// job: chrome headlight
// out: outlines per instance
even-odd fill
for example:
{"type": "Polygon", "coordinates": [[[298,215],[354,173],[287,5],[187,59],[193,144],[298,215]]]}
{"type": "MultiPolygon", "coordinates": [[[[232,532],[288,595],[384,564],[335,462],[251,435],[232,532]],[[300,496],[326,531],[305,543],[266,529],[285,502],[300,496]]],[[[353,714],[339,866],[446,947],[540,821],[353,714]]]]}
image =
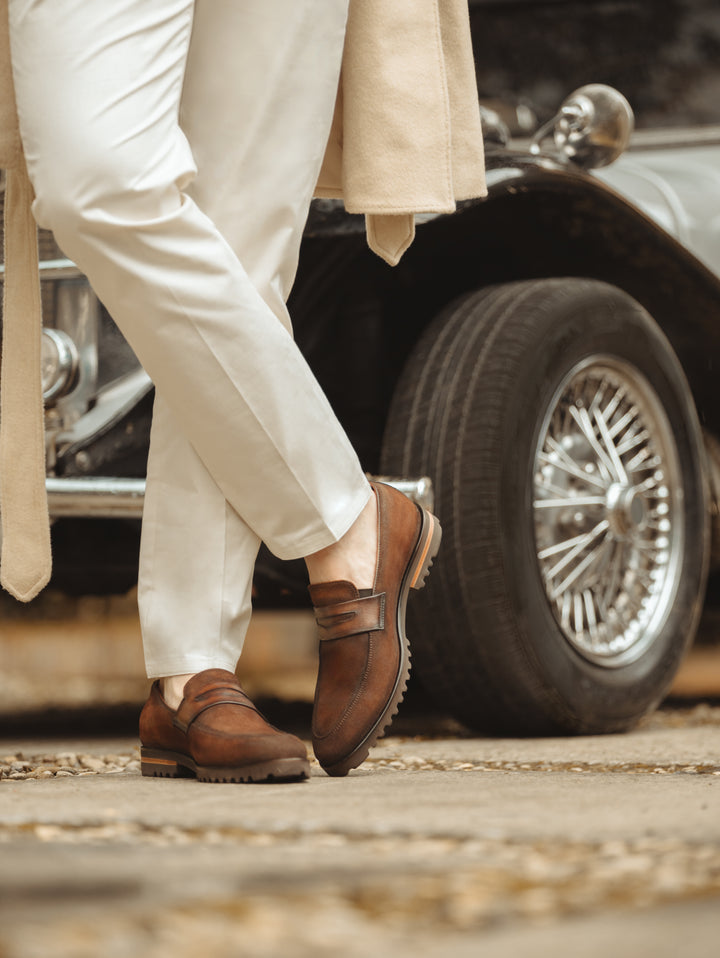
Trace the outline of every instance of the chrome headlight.
{"type": "Polygon", "coordinates": [[[76,346],[70,336],[61,330],[50,328],[43,328],[41,342],[41,367],[43,396],[45,403],[50,404],[69,393],[76,383],[79,363],[79,354],[76,346]]]}
{"type": "Polygon", "coordinates": [[[602,84],[589,84],[578,89],[563,102],[557,115],[539,129],[531,141],[530,152],[537,155],[541,152],[543,140],[552,134],[556,151],[581,168],[588,170],[607,166],[620,156],[627,147],[634,127],[634,116],[631,106],[623,95],[612,87],[602,84]]]}

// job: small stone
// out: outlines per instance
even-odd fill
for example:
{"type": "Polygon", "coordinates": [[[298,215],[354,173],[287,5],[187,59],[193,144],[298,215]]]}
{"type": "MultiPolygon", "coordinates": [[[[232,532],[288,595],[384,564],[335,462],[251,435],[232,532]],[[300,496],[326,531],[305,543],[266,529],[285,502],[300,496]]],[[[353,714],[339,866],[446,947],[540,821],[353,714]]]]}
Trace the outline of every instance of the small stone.
{"type": "Polygon", "coordinates": [[[88,755],[79,755],[79,761],[82,766],[95,772],[104,771],[106,768],[106,763],[101,759],[88,755]]]}
{"type": "Polygon", "coordinates": [[[73,752],[68,751],[66,752],[61,752],[56,755],[56,760],[63,763],[67,765],[78,765],[78,759],[77,754],[73,752]]]}
{"type": "Polygon", "coordinates": [[[35,836],[41,841],[54,841],[58,839],[62,836],[62,830],[60,827],[53,825],[45,825],[39,824],[35,826],[35,836]]]}

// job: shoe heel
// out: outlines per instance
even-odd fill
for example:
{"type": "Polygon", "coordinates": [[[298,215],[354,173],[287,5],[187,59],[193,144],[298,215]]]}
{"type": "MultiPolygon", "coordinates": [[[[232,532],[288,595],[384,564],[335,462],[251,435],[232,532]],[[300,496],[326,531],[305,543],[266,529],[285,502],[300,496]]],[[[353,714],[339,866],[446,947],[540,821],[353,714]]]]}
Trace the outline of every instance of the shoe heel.
{"type": "Polygon", "coordinates": [[[410,582],[410,588],[418,590],[424,587],[431,566],[439,550],[442,537],[442,530],[438,519],[428,511],[423,511],[423,525],[418,550],[417,563],[410,582]]]}
{"type": "Polygon", "coordinates": [[[141,775],[147,777],[162,777],[169,778],[192,777],[193,773],[179,762],[170,754],[160,750],[141,748],[141,775]]]}

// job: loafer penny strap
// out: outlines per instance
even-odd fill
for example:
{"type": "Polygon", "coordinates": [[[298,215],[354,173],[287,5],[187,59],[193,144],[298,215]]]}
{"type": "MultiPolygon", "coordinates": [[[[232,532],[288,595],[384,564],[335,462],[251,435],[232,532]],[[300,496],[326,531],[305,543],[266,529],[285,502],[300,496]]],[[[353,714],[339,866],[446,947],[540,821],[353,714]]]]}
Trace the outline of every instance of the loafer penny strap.
{"type": "Polygon", "coordinates": [[[257,711],[248,697],[240,689],[229,686],[216,686],[201,693],[190,699],[184,699],[181,703],[173,720],[173,724],[185,732],[200,715],[209,709],[219,705],[237,705],[257,711]]]}
{"type": "Polygon", "coordinates": [[[385,601],[385,593],[356,598],[327,606],[314,609],[321,642],[384,629],[385,601]]]}

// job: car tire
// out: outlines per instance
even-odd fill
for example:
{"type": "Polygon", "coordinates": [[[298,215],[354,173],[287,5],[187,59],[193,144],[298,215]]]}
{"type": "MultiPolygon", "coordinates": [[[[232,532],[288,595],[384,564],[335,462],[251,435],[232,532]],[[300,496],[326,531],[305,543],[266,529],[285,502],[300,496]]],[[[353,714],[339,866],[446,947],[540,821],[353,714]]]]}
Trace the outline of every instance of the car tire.
{"type": "Polygon", "coordinates": [[[427,328],[406,365],[393,400],[383,444],[383,471],[389,475],[429,475],[434,484],[435,506],[445,537],[426,588],[413,597],[407,615],[416,674],[444,709],[472,728],[500,734],[604,733],[625,730],[662,701],[696,630],[706,583],[709,534],[705,462],[701,434],[690,391],[677,358],[658,325],[637,302],[615,287],[590,279],[562,278],[514,282],[481,290],[454,302],[427,328]]]}

